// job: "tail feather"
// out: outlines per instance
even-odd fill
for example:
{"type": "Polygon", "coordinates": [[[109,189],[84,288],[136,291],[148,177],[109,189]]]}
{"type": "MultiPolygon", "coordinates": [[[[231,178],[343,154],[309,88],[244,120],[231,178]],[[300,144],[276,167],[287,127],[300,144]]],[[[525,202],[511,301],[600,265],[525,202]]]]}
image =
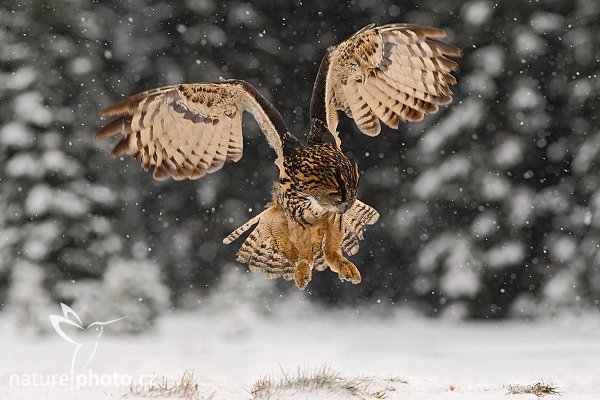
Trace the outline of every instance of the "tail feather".
{"type": "Polygon", "coordinates": [[[257,223],[258,223],[261,217],[266,211],[266,210],[251,219],[238,228],[236,229],[225,238],[223,240],[223,244],[229,244],[236,240],[237,238],[257,223]]]}
{"type": "Polygon", "coordinates": [[[285,220],[282,215],[283,211],[278,205],[271,204],[268,208],[235,230],[222,241],[227,245],[232,242],[255,225],[256,226],[249,236],[245,240],[237,253],[237,262],[248,264],[250,272],[264,272],[270,280],[278,277],[282,277],[287,280],[293,279],[295,270],[294,264],[287,259],[277,248],[276,240],[273,236],[269,227],[269,222],[274,220],[281,219],[285,220]]]}
{"type": "MultiPolygon", "coordinates": [[[[271,279],[282,277],[287,280],[293,279],[295,272],[295,261],[289,259],[278,247],[278,241],[277,234],[288,232],[287,226],[283,229],[278,229],[280,225],[288,223],[283,210],[276,204],[271,204],[268,208],[235,230],[222,241],[227,245],[255,226],[240,248],[237,253],[237,262],[248,264],[250,272],[261,272],[271,279]]],[[[343,252],[349,255],[357,254],[359,247],[359,241],[363,239],[363,226],[375,224],[379,217],[378,212],[371,207],[362,202],[357,200],[351,208],[343,216],[344,234],[341,246],[343,252]]],[[[314,255],[314,268],[319,271],[326,269],[327,265],[325,261],[323,251],[321,250],[314,255]]],[[[287,250],[288,254],[292,253],[289,248],[287,250]]]]}

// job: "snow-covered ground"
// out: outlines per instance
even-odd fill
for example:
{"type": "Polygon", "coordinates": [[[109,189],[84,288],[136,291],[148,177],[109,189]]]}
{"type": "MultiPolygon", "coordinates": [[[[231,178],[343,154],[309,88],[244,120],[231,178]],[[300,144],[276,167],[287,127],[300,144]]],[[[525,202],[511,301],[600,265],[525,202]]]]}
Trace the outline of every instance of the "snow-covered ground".
{"type": "MultiPolygon", "coordinates": [[[[506,386],[510,384],[531,384],[540,380],[558,387],[562,399],[600,400],[600,321],[593,318],[573,318],[539,322],[494,322],[482,323],[429,320],[403,313],[390,316],[376,316],[366,310],[331,313],[304,306],[303,311],[292,311],[288,314],[282,309],[271,315],[260,315],[250,308],[210,307],[210,311],[178,312],[162,317],[154,332],[140,336],[120,336],[105,334],[100,338],[96,355],[88,369],[76,368],[75,375],[85,373],[90,381],[74,392],[69,385],[49,385],[42,381],[52,375],[69,374],[74,346],[52,332],[48,336],[36,337],[18,335],[5,316],[0,321],[0,399],[100,399],[121,398],[130,388],[118,383],[152,374],[178,380],[186,370],[193,370],[203,398],[235,400],[252,398],[251,389],[258,378],[268,375],[275,379],[286,375],[291,376],[300,369],[313,370],[325,365],[347,378],[372,377],[364,381],[372,393],[384,388],[389,399],[506,399],[506,386]],[[35,373],[40,376],[37,387],[22,380],[35,373]],[[106,379],[96,386],[91,375],[106,379]]],[[[317,399],[351,398],[349,394],[293,389],[276,394],[271,398],[317,399]]],[[[519,399],[536,398],[532,395],[519,395],[519,399]]]]}

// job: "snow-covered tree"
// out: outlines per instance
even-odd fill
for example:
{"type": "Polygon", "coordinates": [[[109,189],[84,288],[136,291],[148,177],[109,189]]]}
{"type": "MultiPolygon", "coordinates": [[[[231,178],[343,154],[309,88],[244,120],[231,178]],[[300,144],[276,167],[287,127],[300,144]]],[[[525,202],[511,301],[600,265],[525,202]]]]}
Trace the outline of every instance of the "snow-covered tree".
{"type": "MultiPolygon", "coordinates": [[[[33,1],[28,4],[8,1],[0,5],[0,27],[3,43],[0,59],[2,85],[0,105],[0,143],[2,151],[2,202],[7,205],[2,216],[0,286],[11,286],[6,304],[15,310],[35,316],[40,313],[33,308],[46,306],[46,299],[62,300],[56,286],[66,281],[75,284],[90,279],[101,279],[106,269],[108,258],[128,251],[128,243],[119,219],[120,205],[127,203],[127,193],[118,188],[118,173],[100,169],[106,158],[97,152],[92,139],[93,125],[89,124],[98,111],[98,98],[105,84],[96,78],[101,59],[106,57],[103,47],[103,32],[99,32],[96,20],[88,18],[86,12],[73,12],[73,4],[60,2],[51,6],[43,2],[33,1]],[[27,278],[31,278],[31,291],[24,290],[27,278]],[[114,187],[106,185],[113,174],[114,187]]],[[[25,314],[21,320],[26,321],[30,317],[25,314]]],[[[85,2],[78,2],[83,6],[90,6],[85,2]]]]}
{"type": "Polygon", "coordinates": [[[146,259],[120,259],[116,258],[110,260],[101,280],[91,279],[78,282],[62,282],[55,287],[62,297],[73,303],[72,308],[76,310],[81,319],[86,321],[111,320],[118,318],[123,318],[119,323],[110,327],[111,331],[134,333],[140,333],[153,327],[156,318],[170,306],[170,291],[163,282],[160,269],[155,263],[146,259]]]}
{"type": "Polygon", "coordinates": [[[507,2],[471,1],[457,8],[460,21],[454,28],[457,43],[465,50],[457,92],[459,98],[407,153],[411,166],[402,171],[409,175],[403,181],[409,185],[406,202],[388,217],[389,228],[396,230],[398,239],[413,242],[403,246],[417,248],[419,256],[407,263],[412,271],[417,271],[413,285],[416,294],[430,303],[434,312],[451,303],[460,303],[466,315],[490,317],[508,315],[536,315],[544,309],[552,311],[561,304],[598,308],[598,226],[596,222],[598,190],[598,121],[595,114],[600,99],[595,88],[597,68],[599,7],[593,2],[545,2],[512,4],[507,2]]]}

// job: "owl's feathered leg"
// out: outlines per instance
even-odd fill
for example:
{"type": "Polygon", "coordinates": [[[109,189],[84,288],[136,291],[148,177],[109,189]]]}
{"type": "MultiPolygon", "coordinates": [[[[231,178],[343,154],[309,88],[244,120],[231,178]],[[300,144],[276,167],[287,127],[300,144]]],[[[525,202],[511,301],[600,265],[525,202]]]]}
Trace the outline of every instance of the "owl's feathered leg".
{"type": "Polygon", "coordinates": [[[290,241],[290,231],[288,226],[288,222],[283,212],[273,212],[267,222],[268,230],[270,235],[275,243],[278,251],[292,264],[297,262],[299,254],[297,247],[290,241]]]}
{"type": "Polygon", "coordinates": [[[298,258],[296,265],[294,280],[297,287],[302,290],[305,288],[312,278],[313,260],[313,248],[311,234],[312,229],[303,227],[293,221],[288,224],[289,232],[296,249],[298,250],[298,258]]]}
{"type": "Polygon", "coordinates": [[[335,214],[316,222],[309,227],[305,227],[288,218],[281,207],[275,203],[269,203],[266,209],[234,231],[222,241],[227,245],[245,232],[252,229],[250,234],[243,243],[237,254],[239,262],[248,264],[251,272],[263,272],[270,278],[282,277],[287,280],[294,279],[298,288],[304,289],[311,280],[313,267],[322,272],[328,265],[343,280],[359,283],[361,279],[360,273],[354,264],[345,258],[342,254],[354,255],[358,250],[360,241],[363,237],[363,227],[375,223],[379,216],[376,210],[358,200],[343,216],[335,214]]]}
{"type": "Polygon", "coordinates": [[[336,214],[327,221],[327,226],[324,239],[323,249],[325,260],[332,271],[336,272],[342,281],[346,280],[356,284],[361,283],[361,276],[357,267],[350,261],[343,256],[341,248],[344,235],[344,227],[341,215],[336,214]]]}

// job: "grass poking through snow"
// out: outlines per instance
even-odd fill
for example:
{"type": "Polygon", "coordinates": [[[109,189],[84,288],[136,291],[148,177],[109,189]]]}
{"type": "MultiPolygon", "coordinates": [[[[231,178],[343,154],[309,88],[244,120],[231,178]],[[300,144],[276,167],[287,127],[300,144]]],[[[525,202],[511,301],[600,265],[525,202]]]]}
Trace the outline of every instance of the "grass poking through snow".
{"type": "Polygon", "coordinates": [[[342,376],[339,372],[335,371],[328,367],[321,367],[314,370],[299,369],[294,375],[284,374],[282,378],[275,380],[268,376],[266,376],[257,380],[251,392],[253,400],[263,400],[270,399],[281,396],[283,398],[288,394],[295,392],[322,392],[324,391],[342,396],[345,398],[378,399],[386,399],[391,388],[384,386],[374,384],[373,380],[369,378],[357,378],[349,379],[342,376]]]}
{"type": "MultiPolygon", "coordinates": [[[[130,397],[153,398],[176,398],[188,400],[204,400],[200,393],[200,387],[196,381],[193,370],[186,370],[179,381],[171,381],[165,377],[153,378],[150,383],[143,385],[136,385],[130,386],[129,393],[125,396],[130,397]]],[[[207,398],[207,400],[212,399],[212,395],[207,398]]]]}
{"type": "MultiPolygon", "coordinates": [[[[251,391],[251,400],[279,400],[291,398],[324,398],[349,400],[354,399],[369,400],[395,398],[404,398],[411,386],[404,380],[398,377],[360,377],[348,378],[329,367],[325,366],[313,369],[299,369],[294,373],[290,374],[282,373],[282,377],[274,379],[268,376],[258,379],[251,391]]],[[[186,370],[179,380],[171,380],[164,377],[153,379],[149,384],[131,386],[129,392],[124,396],[130,398],[159,399],[212,400],[215,393],[203,396],[192,370],[186,370]]],[[[560,395],[556,387],[540,381],[529,385],[514,384],[505,386],[506,395],[532,394],[538,397],[549,395],[560,395]]],[[[454,385],[444,387],[452,393],[460,390],[454,385]]]]}
{"type": "Polygon", "coordinates": [[[540,397],[547,395],[561,395],[557,390],[557,388],[546,384],[542,381],[529,385],[522,385],[518,384],[514,385],[510,385],[506,387],[507,391],[507,395],[510,394],[533,394],[540,397]]]}

